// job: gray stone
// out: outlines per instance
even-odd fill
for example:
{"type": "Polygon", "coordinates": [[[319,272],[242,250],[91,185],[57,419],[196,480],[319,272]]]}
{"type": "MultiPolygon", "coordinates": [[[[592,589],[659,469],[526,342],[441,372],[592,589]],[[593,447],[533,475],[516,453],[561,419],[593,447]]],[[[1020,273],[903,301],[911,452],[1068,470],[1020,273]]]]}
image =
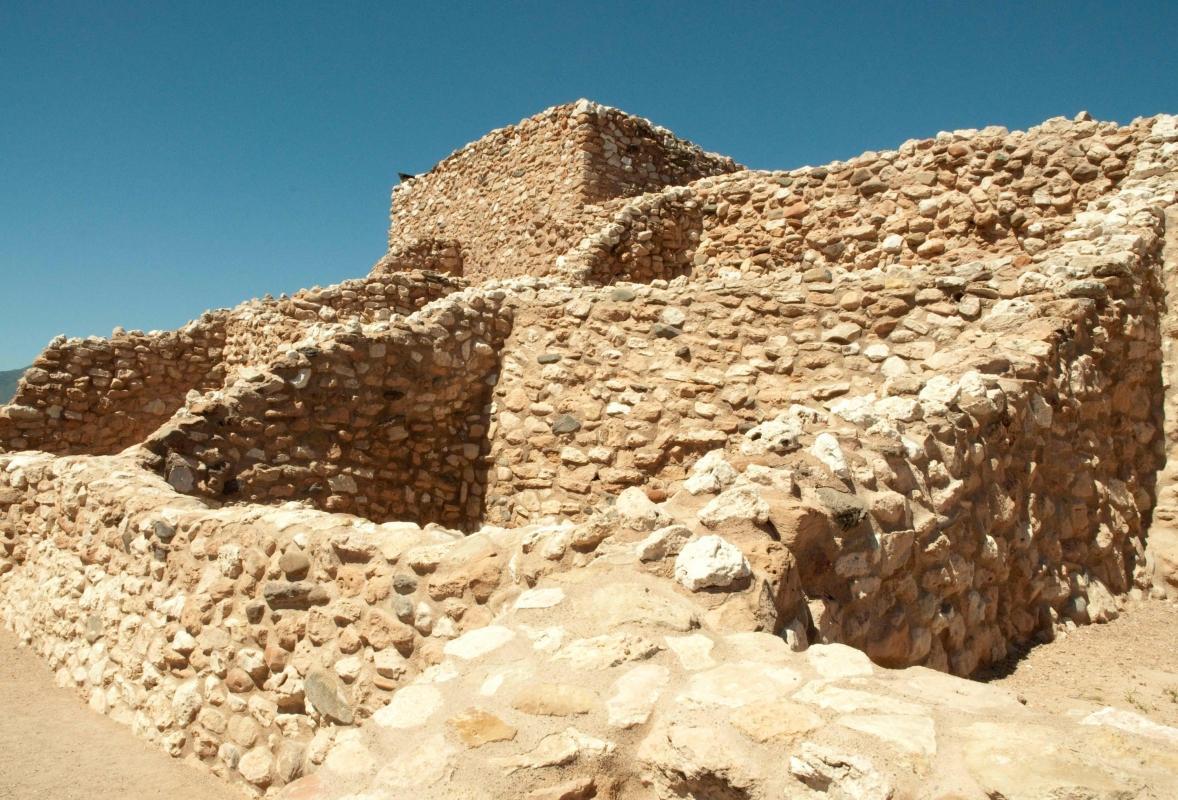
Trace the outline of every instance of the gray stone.
{"type": "Polygon", "coordinates": [[[845,530],[852,528],[860,523],[867,514],[867,506],[865,502],[855,495],[830,488],[823,487],[815,490],[815,495],[821,504],[829,510],[837,523],[845,530]]]}
{"type": "Polygon", "coordinates": [[[268,605],[274,609],[306,609],[313,605],[325,604],[329,599],[325,591],[321,588],[305,582],[268,582],[263,588],[263,595],[268,605]]]}
{"type": "Polygon", "coordinates": [[[551,424],[551,429],[554,434],[563,434],[577,432],[581,427],[581,422],[572,416],[567,414],[562,414],[555,418],[551,424]]]}
{"type": "Polygon", "coordinates": [[[343,692],[342,688],[334,676],[322,670],[312,670],[307,675],[304,682],[304,690],[306,698],[321,714],[342,724],[349,725],[354,722],[354,712],[343,692]]]}

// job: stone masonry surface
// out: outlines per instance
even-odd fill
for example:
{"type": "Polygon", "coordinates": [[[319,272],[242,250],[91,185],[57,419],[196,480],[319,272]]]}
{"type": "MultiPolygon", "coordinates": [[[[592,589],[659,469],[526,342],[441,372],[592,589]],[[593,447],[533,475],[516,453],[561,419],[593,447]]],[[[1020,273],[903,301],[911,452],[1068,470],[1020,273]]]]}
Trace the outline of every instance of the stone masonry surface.
{"type": "Polygon", "coordinates": [[[1013,133],[1000,128],[953,132],[819,168],[751,172],[618,110],[579,100],[491,133],[394,189],[389,249],[366,278],[208,313],[178,331],[53,340],[0,411],[0,619],[51,664],[60,683],[175,756],[197,760],[250,794],[291,798],[639,798],[1170,797],[1178,793],[1178,731],[1111,708],[1076,721],[1029,710],[1000,689],[963,680],[1062,626],[1109,620],[1128,593],[1178,594],[1178,544],[1150,531],[1153,518],[1173,519],[1166,455],[1175,447],[1171,295],[1178,252],[1178,118],[1163,115],[1120,126],[1080,116],[1013,133]]]}

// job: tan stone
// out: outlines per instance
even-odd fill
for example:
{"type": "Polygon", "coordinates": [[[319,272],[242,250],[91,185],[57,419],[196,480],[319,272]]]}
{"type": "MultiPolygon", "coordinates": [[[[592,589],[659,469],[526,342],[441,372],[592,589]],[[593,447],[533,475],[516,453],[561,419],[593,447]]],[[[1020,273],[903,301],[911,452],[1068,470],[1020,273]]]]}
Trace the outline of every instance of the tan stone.
{"type": "Polygon", "coordinates": [[[471,708],[447,720],[447,724],[452,728],[463,743],[470,747],[477,747],[493,742],[508,741],[515,738],[516,729],[490,713],[478,708],[471,708]]]}

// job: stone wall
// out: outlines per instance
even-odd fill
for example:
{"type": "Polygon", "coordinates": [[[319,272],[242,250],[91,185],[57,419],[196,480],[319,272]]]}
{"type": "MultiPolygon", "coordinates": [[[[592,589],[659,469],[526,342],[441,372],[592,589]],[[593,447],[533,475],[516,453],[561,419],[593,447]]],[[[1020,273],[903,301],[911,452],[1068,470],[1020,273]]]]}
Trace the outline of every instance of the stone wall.
{"type": "Polygon", "coordinates": [[[290,297],[248,301],[235,308],[208,312],[179,330],[163,332],[117,331],[111,338],[55,339],[26,373],[10,406],[0,406],[0,451],[39,450],[64,454],[111,454],[141,442],[182,406],[189,391],[204,392],[218,388],[246,365],[264,363],[291,349],[305,337],[343,321],[369,322],[413,313],[431,301],[461,288],[464,284],[445,277],[409,272],[344,282],[336,286],[301,291],[290,297]]]}
{"type": "Polygon", "coordinates": [[[190,399],[176,416],[147,439],[146,446],[159,457],[156,466],[176,488],[222,502],[275,503],[295,498],[327,510],[361,514],[379,521],[394,519],[433,522],[469,530],[481,520],[486,484],[484,458],[487,447],[487,404],[498,373],[498,348],[511,327],[511,312],[501,309],[503,293],[468,290],[444,298],[410,317],[364,326],[358,322],[283,353],[264,369],[251,368],[221,390],[190,399]]]}
{"type": "Polygon", "coordinates": [[[1114,189],[1127,173],[1141,140],[1149,134],[1148,120],[1125,127],[1092,121],[1055,119],[1022,133],[999,128],[945,133],[933,139],[909,141],[895,151],[868,153],[850,161],[783,172],[740,172],[701,180],[639,198],[614,210],[607,222],[566,257],[566,272],[601,284],[619,280],[646,281],[680,275],[748,277],[784,268],[810,268],[841,265],[857,269],[940,260],[959,262],[998,253],[1033,255],[1059,242],[1059,236],[1084,204],[1114,189]]]}
{"type": "Polygon", "coordinates": [[[352,517],[292,507],[211,510],[198,500],[181,495],[127,457],[54,459],[44,455],[0,454],[0,618],[48,661],[60,685],[77,689],[92,708],[132,727],[136,733],[175,756],[193,756],[218,774],[256,791],[287,782],[320,763],[337,727],[358,724],[384,705],[395,688],[441,658],[443,643],[490,620],[489,600],[503,578],[503,545],[484,534],[467,538],[456,532],[401,523],[379,525],[352,517]]]}
{"type": "Polygon", "coordinates": [[[36,449],[59,453],[115,453],[138,442],[176,411],[190,390],[203,390],[219,385],[225,375],[221,357],[225,343],[227,312],[212,312],[176,331],[162,333],[118,332],[110,339],[54,339],[23,377],[11,405],[0,407],[0,451],[36,449]]]}
{"type": "MultiPolygon", "coordinates": [[[[444,159],[429,172],[397,185],[393,190],[389,245],[391,253],[401,253],[435,239],[454,240],[460,245],[462,270],[466,276],[480,279],[524,274],[541,275],[553,270],[556,258],[589,231],[602,212],[594,204],[737,169],[732,159],[709,154],[642,119],[586,101],[555,107],[515,125],[496,130],[444,159]]],[[[396,262],[392,257],[381,269],[396,262]]]]}

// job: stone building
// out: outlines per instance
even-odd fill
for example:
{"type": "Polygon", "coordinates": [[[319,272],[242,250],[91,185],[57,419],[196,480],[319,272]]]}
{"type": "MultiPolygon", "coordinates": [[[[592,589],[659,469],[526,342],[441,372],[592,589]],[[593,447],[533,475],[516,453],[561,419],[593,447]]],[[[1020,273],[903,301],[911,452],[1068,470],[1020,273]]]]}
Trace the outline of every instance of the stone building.
{"type": "MultiPolygon", "coordinates": [[[[1028,753],[998,748],[1004,736],[1076,737],[1076,722],[1033,715],[997,692],[915,667],[967,676],[1064,624],[1106,620],[1129,591],[1174,592],[1161,520],[1174,518],[1165,456],[1174,442],[1168,298],[1178,251],[1178,119],[1161,115],[1122,126],[1077,116],[1014,132],[997,127],[948,133],[821,167],[752,172],[636,117],[582,100],[495,131],[393,189],[389,249],[365,278],[207,313],[179,330],[51,341],[0,413],[0,615],[92,704],[177,756],[192,756],[251,791],[294,797],[430,796],[641,797],[919,796],[918,787],[949,780],[958,748],[977,796],[1017,796],[1028,753]]],[[[1148,735],[1102,727],[1112,742],[1150,757],[1101,768],[1091,741],[1036,771],[1043,791],[1174,784],[1174,756],[1148,735]]]]}

